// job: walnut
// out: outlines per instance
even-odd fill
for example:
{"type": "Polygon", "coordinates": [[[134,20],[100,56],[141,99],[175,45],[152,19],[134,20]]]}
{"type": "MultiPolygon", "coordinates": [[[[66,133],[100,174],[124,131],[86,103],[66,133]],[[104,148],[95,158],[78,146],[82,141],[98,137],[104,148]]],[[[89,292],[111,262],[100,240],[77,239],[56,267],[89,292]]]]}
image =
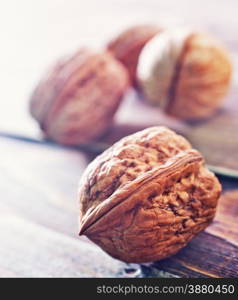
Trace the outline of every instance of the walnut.
{"type": "Polygon", "coordinates": [[[183,247],[198,233],[206,228],[214,216],[218,199],[221,191],[221,187],[217,179],[205,166],[201,154],[192,148],[188,141],[165,127],[152,127],[124,138],[100,155],[90,164],[81,178],[79,190],[80,208],[80,234],[84,234],[113,257],[128,262],[148,262],[162,259],[174,254],[183,247]]]}
{"type": "Polygon", "coordinates": [[[82,49],[73,55],[57,63],[43,78],[36,88],[31,98],[30,109],[32,115],[40,124],[41,128],[47,137],[61,144],[74,145],[87,143],[98,138],[109,128],[123,95],[128,85],[128,76],[127,71],[122,64],[115,59],[110,53],[95,53],[86,49],[82,49]]]}
{"type": "Polygon", "coordinates": [[[125,65],[129,72],[131,81],[133,83],[135,83],[136,73],[137,64],[139,55],[142,49],[147,42],[161,30],[158,26],[154,25],[139,25],[130,28],[123,32],[117,37],[108,44],[108,50],[112,52],[115,57],[125,65]]]}
{"type": "Polygon", "coordinates": [[[166,30],[152,38],[143,49],[140,55],[137,70],[138,84],[141,90],[148,102],[154,105],[159,105],[165,112],[178,118],[187,120],[208,117],[220,106],[228,89],[231,77],[232,69],[230,61],[227,52],[218,42],[208,35],[203,33],[192,31],[186,28],[172,29],[166,30]]]}

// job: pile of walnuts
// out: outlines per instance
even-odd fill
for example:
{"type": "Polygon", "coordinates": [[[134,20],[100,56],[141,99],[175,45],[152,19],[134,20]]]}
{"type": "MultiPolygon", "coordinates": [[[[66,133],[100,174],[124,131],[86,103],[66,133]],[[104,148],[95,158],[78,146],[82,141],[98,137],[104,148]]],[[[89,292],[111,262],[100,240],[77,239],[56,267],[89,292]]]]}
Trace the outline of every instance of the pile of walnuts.
{"type": "Polygon", "coordinates": [[[231,64],[227,52],[218,42],[208,35],[187,28],[165,29],[159,26],[151,25],[143,25],[130,28],[122,33],[108,44],[106,49],[99,54],[85,48],[81,49],[74,54],[58,62],[45,74],[32,95],[30,107],[31,114],[39,123],[46,137],[62,144],[71,145],[86,144],[99,139],[110,127],[115,113],[128,87],[132,85],[144,95],[145,101],[149,104],[160,107],[166,113],[184,120],[192,120],[211,116],[221,104],[228,89],[231,77],[231,64]]]}
{"type": "MultiPolygon", "coordinates": [[[[108,44],[106,49],[99,54],[84,47],[72,55],[61,60],[52,67],[39,83],[32,94],[30,105],[31,114],[38,122],[46,137],[64,145],[82,145],[98,140],[110,127],[116,112],[128,88],[132,86],[140,92],[149,104],[160,107],[166,113],[183,120],[193,120],[211,116],[221,104],[228,89],[232,71],[231,65],[227,52],[218,42],[208,35],[185,28],[167,29],[152,25],[143,25],[128,29],[108,44]]],[[[113,257],[128,262],[148,262],[165,258],[174,254],[186,245],[196,234],[205,229],[214,217],[221,189],[218,179],[206,168],[202,155],[192,147],[186,139],[165,127],[152,127],[124,138],[100,155],[88,166],[81,178],[79,191],[80,205],[80,234],[84,234],[113,257]]]]}

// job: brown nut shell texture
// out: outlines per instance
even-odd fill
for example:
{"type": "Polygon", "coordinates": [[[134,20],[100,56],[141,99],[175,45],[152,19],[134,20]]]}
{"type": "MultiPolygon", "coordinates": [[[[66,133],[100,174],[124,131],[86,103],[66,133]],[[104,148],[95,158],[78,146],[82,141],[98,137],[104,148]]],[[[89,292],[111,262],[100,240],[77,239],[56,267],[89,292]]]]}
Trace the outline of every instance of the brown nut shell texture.
{"type": "Polygon", "coordinates": [[[122,62],[127,69],[129,73],[130,77],[132,83],[135,83],[136,75],[136,70],[139,56],[141,51],[144,46],[148,41],[162,30],[158,26],[154,25],[146,24],[148,25],[142,25],[134,26],[124,31],[118,36],[108,44],[108,49],[118,60],[122,62]]]}
{"type": "Polygon", "coordinates": [[[228,53],[220,43],[207,34],[193,31],[187,28],[168,29],[153,37],[145,46],[140,54],[137,71],[137,75],[140,88],[146,99],[150,103],[154,105],[159,105],[163,110],[169,114],[185,120],[196,119],[208,117],[221,105],[228,90],[231,79],[232,71],[232,67],[228,53]]]}
{"type": "Polygon", "coordinates": [[[85,235],[112,256],[126,262],[148,262],[162,259],[174,254],[188,243],[194,236],[205,228],[212,220],[214,216],[218,199],[222,190],[216,176],[205,168],[203,159],[200,153],[193,149],[187,140],[164,127],[153,127],[124,138],[95,159],[87,168],[81,179],[79,191],[80,205],[80,233],[85,235]]]}
{"type": "Polygon", "coordinates": [[[128,86],[128,75],[126,70],[122,64],[115,59],[108,53],[94,53],[87,49],[82,49],[73,55],[57,63],[43,78],[36,88],[31,98],[30,109],[32,115],[39,123],[46,136],[51,139],[59,143],[70,145],[84,144],[92,141],[98,138],[109,128],[123,95],[128,86]]]}

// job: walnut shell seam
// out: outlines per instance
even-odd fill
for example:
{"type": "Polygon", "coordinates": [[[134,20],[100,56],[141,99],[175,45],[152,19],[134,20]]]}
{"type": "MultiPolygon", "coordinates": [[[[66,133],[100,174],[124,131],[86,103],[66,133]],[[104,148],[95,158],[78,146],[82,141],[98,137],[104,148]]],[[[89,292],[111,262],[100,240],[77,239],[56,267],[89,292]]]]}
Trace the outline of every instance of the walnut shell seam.
{"type": "Polygon", "coordinates": [[[146,184],[151,182],[151,181],[161,177],[167,177],[172,176],[173,173],[178,171],[191,164],[197,163],[203,161],[203,159],[199,153],[195,150],[188,150],[178,154],[174,157],[170,158],[165,164],[143,174],[133,181],[124,186],[121,190],[115,192],[107,199],[102,202],[102,203],[92,210],[89,209],[83,218],[80,228],[79,234],[82,235],[91,230],[93,226],[95,227],[101,218],[105,218],[108,213],[112,213],[111,209],[115,209],[119,205],[125,205],[125,203],[132,194],[142,188],[146,184]]]}

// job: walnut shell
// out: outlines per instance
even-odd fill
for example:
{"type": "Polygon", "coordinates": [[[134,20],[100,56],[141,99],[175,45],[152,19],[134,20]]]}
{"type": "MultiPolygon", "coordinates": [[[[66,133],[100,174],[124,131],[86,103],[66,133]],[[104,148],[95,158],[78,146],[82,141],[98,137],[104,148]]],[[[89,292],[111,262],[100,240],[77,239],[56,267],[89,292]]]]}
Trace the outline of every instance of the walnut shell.
{"type": "Polygon", "coordinates": [[[232,72],[232,68],[230,60],[226,51],[220,44],[211,37],[206,34],[192,31],[186,28],[180,28],[167,30],[152,38],[143,49],[139,58],[137,71],[138,83],[146,99],[153,105],[158,105],[169,114],[179,118],[187,120],[208,117],[220,106],[228,90],[232,72]]]}
{"type": "Polygon", "coordinates": [[[137,63],[138,63],[138,58],[141,51],[144,46],[150,39],[161,31],[160,27],[153,25],[139,25],[130,28],[123,32],[117,37],[108,44],[108,50],[112,52],[112,53],[117,59],[123,63],[128,70],[130,77],[132,83],[135,83],[137,63]]]}
{"type": "Polygon", "coordinates": [[[36,88],[31,98],[30,109],[32,116],[39,122],[42,129],[47,137],[59,143],[70,145],[84,144],[96,139],[104,133],[110,125],[124,93],[128,85],[128,75],[126,70],[122,64],[115,59],[108,53],[94,53],[86,49],[82,49],[73,55],[57,63],[43,78],[36,88]]]}
{"type": "Polygon", "coordinates": [[[203,159],[200,153],[193,149],[187,140],[164,127],[152,127],[122,139],[95,159],[87,168],[81,179],[79,188],[80,208],[80,234],[84,234],[113,257],[128,262],[148,262],[162,259],[174,254],[188,243],[194,236],[205,228],[212,220],[214,216],[218,199],[221,191],[221,187],[217,179],[204,165],[203,159]]]}

